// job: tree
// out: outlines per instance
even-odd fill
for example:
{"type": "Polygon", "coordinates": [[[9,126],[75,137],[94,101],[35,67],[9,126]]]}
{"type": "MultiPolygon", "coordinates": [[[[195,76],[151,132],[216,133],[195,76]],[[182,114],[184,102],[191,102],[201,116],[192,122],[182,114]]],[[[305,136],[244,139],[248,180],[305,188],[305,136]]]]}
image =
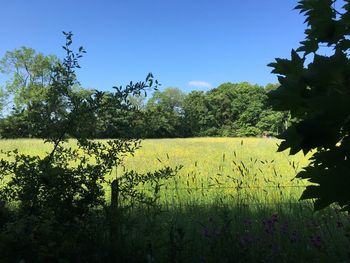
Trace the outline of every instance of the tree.
{"type": "Polygon", "coordinates": [[[276,90],[280,85],[277,83],[268,83],[264,88],[267,93],[271,91],[276,90]]]}
{"type": "Polygon", "coordinates": [[[143,96],[128,96],[127,101],[130,108],[120,107],[115,101],[114,96],[112,92],[105,92],[101,98],[102,103],[104,106],[96,110],[96,114],[94,132],[94,138],[143,138],[144,136],[145,127],[144,123],[143,96]]]}
{"type": "Polygon", "coordinates": [[[231,104],[234,100],[234,96],[233,92],[234,86],[230,83],[224,83],[218,87],[207,92],[206,103],[208,110],[208,115],[206,118],[207,131],[208,135],[223,136],[227,136],[234,135],[234,132],[232,126],[235,116],[234,109],[231,104]]]}
{"type": "MultiPolygon", "coordinates": [[[[22,47],[22,48],[6,52],[0,63],[0,72],[10,75],[10,80],[6,82],[4,94],[13,100],[13,105],[12,112],[3,119],[0,122],[1,136],[6,138],[27,137],[41,137],[44,135],[39,131],[43,129],[41,120],[49,117],[44,115],[42,109],[46,107],[46,111],[53,111],[56,119],[62,118],[66,111],[69,110],[69,105],[65,99],[50,104],[51,109],[48,109],[48,102],[58,98],[51,88],[53,79],[54,69],[62,64],[57,57],[52,55],[46,56],[30,48],[22,47]],[[35,116],[32,114],[36,112],[35,116]]],[[[93,90],[86,89],[82,88],[76,79],[71,83],[71,88],[70,93],[75,94],[76,99],[85,100],[93,94],[93,90]]],[[[5,98],[0,93],[0,98],[5,98]]],[[[71,78],[76,78],[74,74],[71,78]]]]}
{"type": "Polygon", "coordinates": [[[28,112],[26,111],[19,111],[15,109],[11,113],[11,114],[0,120],[0,132],[1,138],[28,138],[35,137],[35,132],[32,124],[28,117],[28,112]]]}
{"type": "Polygon", "coordinates": [[[146,96],[142,94],[141,95],[133,96],[130,95],[128,98],[129,103],[132,105],[135,110],[143,110],[145,107],[145,102],[146,96]]]}
{"type": "Polygon", "coordinates": [[[267,96],[267,90],[271,90],[276,88],[276,84],[270,84],[265,88],[245,82],[241,83],[225,83],[216,88],[209,91],[207,93],[194,91],[188,94],[185,99],[183,105],[183,124],[186,136],[258,136],[267,133],[270,135],[276,135],[285,129],[287,114],[271,110],[271,106],[267,96]]]}
{"type": "Polygon", "coordinates": [[[257,124],[257,128],[264,133],[264,134],[273,136],[277,136],[286,130],[286,126],[289,124],[287,123],[288,117],[288,112],[274,111],[268,108],[261,112],[258,123],[257,124]]]}
{"type": "Polygon", "coordinates": [[[42,155],[26,155],[15,150],[7,152],[7,158],[0,159],[0,179],[3,183],[0,188],[0,209],[11,215],[4,220],[0,217],[0,262],[8,262],[12,260],[30,262],[89,262],[93,258],[106,262],[127,261],[123,256],[123,246],[121,230],[126,227],[121,219],[126,215],[125,203],[138,202],[154,205],[159,195],[148,195],[136,187],[147,182],[156,189],[153,193],[160,190],[160,181],[175,175],[179,168],[165,167],[157,171],[144,174],[126,170],[124,164],[125,157],[135,152],[140,146],[139,139],[118,139],[101,142],[89,139],[98,108],[109,106],[124,110],[133,109],[128,100],[128,96],[138,96],[147,89],[156,87],[152,74],[148,74],[145,81],[129,84],[125,88],[119,87],[103,101],[104,93],[97,91],[91,94],[74,90],[76,82],[75,69],[79,67],[78,60],[85,52],[82,46],[76,54],[70,48],[72,41],[72,33],[65,33],[66,41],[64,48],[66,55],[65,59],[53,67],[46,95],[41,101],[33,103],[26,110],[30,119],[36,119],[32,122],[42,126],[36,130],[51,146],[50,151],[42,155]],[[76,147],[71,147],[65,143],[67,135],[71,135],[77,140],[76,147]],[[105,200],[105,189],[104,185],[111,187],[110,205],[105,200]],[[112,175],[117,167],[124,168],[122,174],[112,175]],[[107,227],[100,228],[101,224],[106,223],[107,227]],[[90,235],[95,227],[99,230],[90,235]],[[103,240],[104,244],[98,244],[98,240],[103,240]],[[101,223],[97,227],[96,222],[101,223]]]}
{"type": "Polygon", "coordinates": [[[4,89],[0,87],[0,118],[1,116],[3,111],[5,106],[6,106],[6,103],[7,95],[4,89]]]}
{"type": "Polygon", "coordinates": [[[162,91],[155,91],[153,95],[149,100],[147,104],[148,107],[159,107],[166,111],[170,111],[174,112],[178,114],[181,114],[182,104],[185,97],[185,95],[179,88],[175,87],[169,87],[162,91]]]}
{"type": "Polygon", "coordinates": [[[261,118],[261,115],[266,108],[266,104],[267,100],[266,91],[260,86],[250,84],[245,82],[243,83],[237,84],[234,90],[235,98],[236,98],[232,103],[232,107],[235,111],[237,118],[236,122],[234,123],[235,133],[238,136],[256,136],[261,135],[263,131],[259,129],[258,124],[261,118]]]}
{"type": "Polygon", "coordinates": [[[183,102],[183,121],[182,125],[184,128],[184,133],[185,137],[188,137],[205,135],[205,131],[207,126],[206,124],[206,120],[208,116],[208,109],[206,105],[206,94],[202,91],[191,91],[185,98],[183,102]]]}
{"type": "Polygon", "coordinates": [[[152,96],[147,103],[146,107],[145,118],[146,127],[147,133],[147,137],[182,137],[184,132],[182,130],[181,121],[183,114],[182,110],[182,106],[185,95],[179,88],[170,87],[162,91],[155,91],[152,96]]]}
{"type": "Polygon", "coordinates": [[[13,97],[14,103],[17,108],[27,108],[33,103],[42,99],[46,92],[47,88],[51,81],[51,77],[52,67],[58,62],[58,58],[55,56],[46,56],[41,53],[36,53],[33,49],[25,47],[6,52],[4,56],[0,61],[0,73],[10,75],[10,79],[7,83],[5,87],[6,92],[13,97]]]}
{"type": "Polygon", "coordinates": [[[290,127],[279,137],[284,140],[279,147],[279,152],[290,148],[290,154],[294,154],[300,151],[307,153],[314,150],[311,162],[304,170],[298,173],[297,177],[308,180],[313,185],[307,186],[300,199],[315,199],[314,209],[318,210],[326,207],[335,202],[345,210],[350,211],[350,135],[350,61],[349,57],[350,41],[350,2],[333,0],[303,0],[298,2],[297,9],[306,16],[305,21],[307,25],[305,40],[300,42],[300,47],[296,50],[292,50],[290,59],[283,59],[277,58],[275,62],[268,65],[274,68],[272,72],[278,75],[280,87],[270,93],[270,97],[274,102],[274,108],[281,111],[289,110],[294,121],[290,127]],[[326,48],[329,55],[319,55],[325,53],[326,48]],[[342,8],[337,8],[338,4],[343,4],[342,8]]]}
{"type": "Polygon", "coordinates": [[[208,131],[215,126],[215,135],[226,136],[254,136],[261,135],[262,131],[257,126],[260,119],[260,116],[267,107],[267,99],[266,92],[262,87],[245,82],[236,84],[230,83],[225,83],[207,93],[208,118],[211,118],[211,121],[208,121],[208,131]]]}

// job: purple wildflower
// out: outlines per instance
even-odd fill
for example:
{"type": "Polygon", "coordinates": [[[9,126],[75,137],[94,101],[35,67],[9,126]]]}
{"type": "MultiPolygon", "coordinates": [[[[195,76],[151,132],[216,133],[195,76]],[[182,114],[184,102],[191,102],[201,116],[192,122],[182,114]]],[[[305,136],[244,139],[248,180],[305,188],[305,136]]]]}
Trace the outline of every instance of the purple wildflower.
{"type": "Polygon", "coordinates": [[[278,221],[277,214],[273,214],[271,218],[266,220],[263,220],[262,222],[264,226],[265,232],[269,234],[274,234],[275,230],[275,225],[278,221]]]}
{"type": "Polygon", "coordinates": [[[298,235],[296,231],[294,230],[291,234],[290,238],[290,242],[294,244],[295,243],[297,243],[298,239],[298,235]]]}
{"type": "Polygon", "coordinates": [[[323,244],[323,240],[322,240],[321,236],[317,235],[316,236],[312,236],[310,239],[312,244],[313,244],[313,246],[317,248],[321,248],[323,244]]]}
{"type": "Polygon", "coordinates": [[[288,230],[289,226],[287,222],[284,222],[281,227],[280,230],[282,235],[286,235],[288,232],[288,230]]]}
{"type": "Polygon", "coordinates": [[[245,228],[246,229],[250,228],[252,225],[252,221],[249,219],[245,219],[243,223],[245,228]]]}
{"type": "Polygon", "coordinates": [[[337,221],[336,224],[337,228],[342,228],[344,226],[342,222],[341,221],[337,221]]]}
{"type": "Polygon", "coordinates": [[[210,238],[211,237],[210,232],[207,228],[204,228],[203,231],[203,235],[208,238],[210,238]]]}

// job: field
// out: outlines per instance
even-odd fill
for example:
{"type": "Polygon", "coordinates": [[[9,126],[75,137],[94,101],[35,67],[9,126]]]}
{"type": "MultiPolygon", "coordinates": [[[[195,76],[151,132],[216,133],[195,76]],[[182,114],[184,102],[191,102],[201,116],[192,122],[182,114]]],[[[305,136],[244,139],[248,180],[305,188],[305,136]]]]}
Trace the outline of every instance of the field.
{"type": "MultiPolygon", "coordinates": [[[[276,153],[278,140],[272,139],[244,138],[194,138],[190,139],[176,139],[146,140],[142,142],[142,148],[133,156],[126,157],[126,169],[141,172],[153,171],[166,166],[184,166],[178,174],[167,181],[162,182],[157,201],[159,206],[155,208],[134,206],[128,212],[128,219],[124,229],[130,249],[135,250],[142,255],[147,255],[159,262],[297,262],[347,262],[349,242],[346,235],[350,222],[349,217],[341,213],[334,207],[316,213],[312,212],[312,203],[298,200],[306,182],[294,179],[297,172],[308,163],[309,156],[301,155],[289,156],[287,152],[276,153]]],[[[28,154],[42,154],[50,148],[38,140],[2,140],[0,144],[1,149],[5,151],[16,148],[21,152],[28,154]]],[[[145,184],[140,190],[154,194],[145,184]]],[[[119,168],[115,171],[117,176],[121,175],[124,169],[119,168]]],[[[109,196],[107,188],[107,200],[109,196]]]]}
{"type": "MultiPolygon", "coordinates": [[[[278,203],[291,202],[297,202],[306,183],[294,178],[297,172],[308,163],[308,156],[303,156],[301,153],[295,156],[289,156],[287,152],[276,153],[278,140],[274,139],[244,138],[192,138],[190,139],[178,139],[146,140],[142,141],[141,148],[136,153],[134,157],[130,156],[125,159],[126,169],[144,173],[168,166],[174,167],[179,165],[183,166],[177,176],[168,181],[163,183],[161,201],[162,203],[170,206],[194,203],[210,204],[219,200],[230,202],[240,201],[245,203],[260,204],[263,199],[265,204],[274,205],[278,203]]],[[[18,140],[3,140],[0,144],[4,151],[17,148],[22,153],[32,155],[42,155],[51,148],[39,140],[30,140],[20,139],[18,140]]],[[[119,168],[116,172],[118,176],[123,173],[124,169],[119,168]]],[[[73,146],[75,142],[68,143],[73,146]]]]}

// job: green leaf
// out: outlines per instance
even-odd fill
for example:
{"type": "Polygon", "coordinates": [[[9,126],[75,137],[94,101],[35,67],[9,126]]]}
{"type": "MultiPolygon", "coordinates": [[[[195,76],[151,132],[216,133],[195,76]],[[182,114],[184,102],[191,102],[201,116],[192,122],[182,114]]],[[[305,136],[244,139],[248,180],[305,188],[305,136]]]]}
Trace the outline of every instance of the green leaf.
{"type": "Polygon", "coordinates": [[[318,49],[319,47],[317,41],[314,39],[310,40],[308,39],[300,42],[301,46],[295,51],[300,52],[305,52],[305,56],[311,53],[315,53],[318,49]]]}
{"type": "Polygon", "coordinates": [[[307,186],[305,190],[303,192],[300,198],[300,200],[311,199],[318,198],[320,195],[321,191],[319,186],[310,185],[312,186],[307,186]]]}
{"type": "Polygon", "coordinates": [[[280,152],[290,148],[290,154],[293,155],[297,153],[302,149],[300,146],[302,139],[297,132],[297,131],[294,126],[291,126],[283,133],[279,136],[279,138],[284,140],[280,145],[278,148],[278,152],[280,152]]]}

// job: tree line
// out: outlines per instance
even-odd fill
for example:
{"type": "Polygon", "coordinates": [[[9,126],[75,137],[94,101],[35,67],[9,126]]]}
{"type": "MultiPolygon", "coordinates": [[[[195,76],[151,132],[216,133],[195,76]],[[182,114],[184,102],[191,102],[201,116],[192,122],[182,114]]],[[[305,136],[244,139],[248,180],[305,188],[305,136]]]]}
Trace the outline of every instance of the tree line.
{"type": "MultiPolygon", "coordinates": [[[[95,138],[160,138],[210,136],[276,136],[281,133],[287,128],[289,121],[289,113],[271,110],[271,102],[268,98],[268,92],[277,88],[278,84],[269,84],[264,87],[244,82],[242,83],[225,83],[209,91],[192,91],[187,94],[176,87],[168,87],[162,91],[156,90],[148,97],[142,93],[128,97],[129,104],[128,108],[119,107],[118,109],[110,106],[114,95],[114,91],[101,93],[101,101],[107,106],[101,107],[93,115],[88,116],[89,128],[89,136],[95,138]]],[[[0,137],[5,138],[41,137],[39,129],[40,123],[30,114],[37,105],[44,103],[51,80],[51,69],[60,60],[54,56],[46,56],[30,48],[23,47],[6,53],[0,62],[0,72],[10,77],[0,92],[0,105],[3,114],[0,123],[0,137]]],[[[91,89],[85,89],[77,82],[72,89],[76,96],[82,99],[90,97],[95,91],[91,89]]],[[[56,105],[58,111],[64,111],[67,106],[62,102],[61,105],[56,105]]],[[[118,86],[113,88],[118,91],[118,86]]]]}
{"type": "MultiPolygon", "coordinates": [[[[52,150],[43,156],[28,156],[15,150],[5,153],[7,158],[0,160],[0,180],[5,183],[0,189],[0,262],[117,262],[144,261],[146,243],[136,246],[134,242],[130,245],[126,242],[133,220],[121,200],[128,204],[137,202],[155,215],[161,211],[157,205],[161,180],[171,178],[180,168],[166,167],[153,173],[141,174],[125,170],[123,174],[108,180],[114,167],[123,167],[124,153],[132,153],[140,147],[138,140],[116,139],[103,143],[86,138],[97,136],[123,136],[123,123],[130,136],[139,132],[148,136],[170,136],[177,132],[185,136],[208,135],[254,135],[281,132],[292,118],[292,124],[278,137],[283,140],[279,147],[280,152],[290,148],[290,154],[314,152],[310,163],[296,175],[310,182],[300,199],[312,199],[316,211],[332,205],[339,217],[339,211],[350,211],[349,171],[350,167],[350,84],[350,2],[333,0],[300,0],[296,8],[306,16],[306,37],[297,50],[292,50],[290,59],[278,59],[270,65],[279,78],[280,86],[259,87],[246,83],[235,84],[226,83],[208,92],[192,92],[186,95],[174,88],[154,92],[150,100],[143,99],[143,92],[148,88],[156,88],[158,84],[150,73],[144,82],[131,83],[124,88],[116,87],[114,93],[91,91],[79,87],[74,70],[80,67],[77,60],[84,51],[81,47],[76,54],[70,50],[72,33],[66,33],[66,59],[57,63],[55,57],[46,57],[24,48],[6,54],[0,63],[0,71],[8,74],[12,77],[0,93],[1,105],[4,109],[4,116],[1,120],[1,134],[11,134],[15,137],[41,137],[53,145],[52,150]],[[64,144],[65,135],[78,139],[77,150],[64,144]],[[151,184],[153,196],[148,196],[137,190],[147,182],[151,184]],[[107,184],[111,190],[110,204],[106,202],[103,184],[107,184]],[[332,50],[331,56],[320,55],[325,46],[332,50]],[[287,112],[273,112],[270,106],[271,102],[274,109],[287,112]],[[9,101],[14,105],[7,111],[9,101]],[[336,9],[339,2],[345,6],[336,9]]],[[[185,235],[181,228],[170,225],[169,237],[170,257],[174,260],[174,249],[185,235]]],[[[345,236],[349,238],[349,229],[344,229],[345,236]]],[[[149,224],[155,228],[154,221],[150,220],[149,224]]],[[[137,217],[146,218],[140,212],[137,217]]],[[[152,253],[152,246],[146,245],[152,253]]],[[[217,258],[217,253],[213,253],[213,258],[217,258]]]]}

